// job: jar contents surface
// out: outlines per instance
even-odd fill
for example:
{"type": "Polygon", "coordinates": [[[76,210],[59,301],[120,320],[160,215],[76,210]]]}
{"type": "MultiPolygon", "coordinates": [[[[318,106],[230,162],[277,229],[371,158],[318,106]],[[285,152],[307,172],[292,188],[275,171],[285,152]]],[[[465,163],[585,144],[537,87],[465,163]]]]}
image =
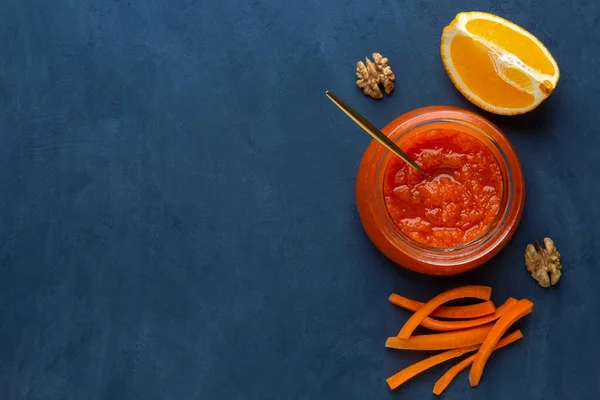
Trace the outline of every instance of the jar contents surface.
{"type": "Polygon", "coordinates": [[[414,240],[429,246],[441,248],[455,247],[474,240],[487,230],[496,218],[501,203],[503,188],[500,168],[492,152],[481,142],[468,134],[454,130],[439,129],[420,133],[400,146],[409,156],[419,164],[426,173],[422,175],[411,168],[401,159],[393,157],[387,166],[384,182],[384,195],[388,211],[395,223],[403,232],[414,240]]]}

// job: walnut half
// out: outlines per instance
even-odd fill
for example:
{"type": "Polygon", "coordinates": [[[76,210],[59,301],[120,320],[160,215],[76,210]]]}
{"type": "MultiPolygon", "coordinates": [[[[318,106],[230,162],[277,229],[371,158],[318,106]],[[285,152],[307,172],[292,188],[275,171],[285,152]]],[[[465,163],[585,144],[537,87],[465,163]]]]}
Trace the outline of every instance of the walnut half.
{"type": "Polygon", "coordinates": [[[536,241],[535,245],[529,244],[526,249],[525,258],[525,262],[527,269],[535,280],[543,287],[548,287],[557,283],[561,277],[562,273],[562,266],[560,262],[560,253],[558,252],[554,243],[550,238],[545,238],[544,241],[545,249],[536,241]]]}
{"type": "Polygon", "coordinates": [[[383,96],[379,85],[382,85],[387,95],[389,95],[394,89],[395,76],[391,68],[388,64],[389,60],[381,55],[380,53],[373,53],[373,62],[367,56],[366,60],[366,64],[361,61],[356,63],[357,86],[363,90],[364,94],[376,99],[381,99],[383,96]]]}

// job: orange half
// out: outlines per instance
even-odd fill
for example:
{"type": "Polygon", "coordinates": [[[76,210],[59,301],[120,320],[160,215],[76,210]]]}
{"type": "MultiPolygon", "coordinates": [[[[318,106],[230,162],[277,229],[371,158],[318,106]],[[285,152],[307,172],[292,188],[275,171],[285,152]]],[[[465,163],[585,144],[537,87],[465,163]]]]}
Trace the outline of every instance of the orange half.
{"type": "Polygon", "coordinates": [[[492,14],[480,12],[460,13],[443,31],[441,42],[441,55],[444,66],[450,78],[458,90],[471,102],[481,108],[493,113],[505,115],[523,114],[534,109],[551,94],[558,82],[560,74],[557,63],[546,47],[533,35],[519,26],[507,20],[492,14]]]}

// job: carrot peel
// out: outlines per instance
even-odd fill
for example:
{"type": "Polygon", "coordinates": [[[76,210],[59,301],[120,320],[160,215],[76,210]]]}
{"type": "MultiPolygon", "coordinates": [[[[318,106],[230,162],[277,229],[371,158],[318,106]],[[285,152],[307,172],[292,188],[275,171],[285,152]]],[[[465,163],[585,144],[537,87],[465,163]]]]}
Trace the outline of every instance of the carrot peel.
{"type": "MultiPolygon", "coordinates": [[[[481,317],[492,314],[497,310],[492,301],[488,300],[477,304],[460,306],[441,306],[436,309],[429,315],[433,317],[453,319],[468,319],[481,317]]],[[[415,312],[423,307],[424,303],[420,302],[392,293],[388,300],[393,304],[407,310],[415,312]]]]}
{"type": "MultiPolygon", "coordinates": [[[[472,355],[451,367],[444,375],[437,380],[434,386],[433,393],[439,396],[445,390],[459,373],[470,366],[475,358],[475,355],[472,355]]],[[[520,340],[523,336],[521,330],[517,330],[507,335],[498,342],[494,348],[494,351],[506,346],[516,341],[520,340]]]]}
{"type": "Polygon", "coordinates": [[[489,324],[473,328],[457,331],[448,332],[433,334],[412,336],[408,339],[402,339],[398,337],[389,337],[386,342],[386,347],[395,349],[414,350],[444,350],[468,347],[481,344],[488,335],[492,328],[493,324],[489,324]]]}
{"type": "Polygon", "coordinates": [[[516,303],[518,301],[513,298],[509,298],[504,304],[497,308],[495,313],[475,319],[452,321],[447,321],[439,320],[427,317],[423,321],[421,325],[426,328],[435,331],[450,331],[471,328],[493,322],[505,314],[509,307],[516,303]]]}
{"type": "Polygon", "coordinates": [[[471,386],[478,386],[486,364],[494,348],[506,331],[518,320],[532,312],[533,307],[533,303],[526,299],[522,299],[515,304],[496,322],[483,342],[473,361],[469,375],[469,379],[471,386]]]}
{"type": "Polygon", "coordinates": [[[405,368],[387,379],[386,381],[390,389],[393,390],[415,376],[426,370],[446,361],[460,356],[467,353],[475,351],[479,348],[479,345],[473,345],[473,346],[449,350],[438,354],[413,364],[405,368]]]}
{"type": "Polygon", "coordinates": [[[426,303],[409,318],[398,335],[399,338],[404,339],[408,339],[414,331],[436,308],[445,303],[456,299],[465,298],[476,298],[484,300],[489,300],[491,295],[491,288],[486,286],[463,286],[445,292],[435,297],[426,303]]]}

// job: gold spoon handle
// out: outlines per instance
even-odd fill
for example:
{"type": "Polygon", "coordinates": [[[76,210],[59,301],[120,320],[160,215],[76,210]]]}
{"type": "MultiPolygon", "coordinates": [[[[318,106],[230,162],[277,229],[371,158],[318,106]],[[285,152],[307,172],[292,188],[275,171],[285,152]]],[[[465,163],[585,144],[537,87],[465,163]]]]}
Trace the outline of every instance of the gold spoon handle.
{"type": "Polygon", "coordinates": [[[391,152],[405,161],[410,166],[420,173],[424,173],[421,167],[404,152],[391,140],[371,123],[332,93],[330,91],[326,91],[326,96],[335,104],[357,124],[391,152]]]}

